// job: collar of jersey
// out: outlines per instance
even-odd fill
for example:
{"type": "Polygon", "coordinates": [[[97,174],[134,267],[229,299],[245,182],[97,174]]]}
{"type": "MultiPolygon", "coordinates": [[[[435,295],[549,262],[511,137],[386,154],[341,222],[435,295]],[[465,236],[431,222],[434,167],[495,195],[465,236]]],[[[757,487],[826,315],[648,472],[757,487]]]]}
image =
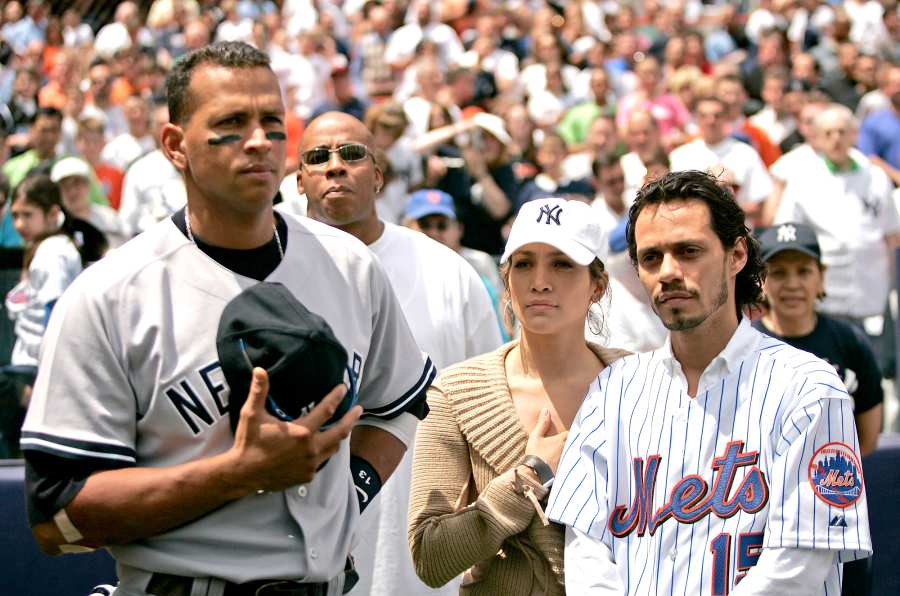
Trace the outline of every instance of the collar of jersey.
{"type": "MultiPolygon", "coordinates": [[[[710,381],[708,375],[711,374],[718,378],[724,378],[736,370],[744,359],[756,349],[756,345],[761,334],[753,329],[747,317],[742,317],[737,329],[725,347],[709,364],[700,377],[706,377],[703,382],[710,381]]],[[[678,368],[679,371],[682,367],[673,354],[671,343],[671,334],[667,334],[665,344],[660,348],[661,358],[671,374],[678,368]]]]}
{"type": "Polygon", "coordinates": [[[841,173],[858,171],[860,168],[860,164],[849,155],[849,165],[843,169],[840,168],[826,156],[822,155],[824,161],[826,166],[832,174],[839,174],[841,173]]]}

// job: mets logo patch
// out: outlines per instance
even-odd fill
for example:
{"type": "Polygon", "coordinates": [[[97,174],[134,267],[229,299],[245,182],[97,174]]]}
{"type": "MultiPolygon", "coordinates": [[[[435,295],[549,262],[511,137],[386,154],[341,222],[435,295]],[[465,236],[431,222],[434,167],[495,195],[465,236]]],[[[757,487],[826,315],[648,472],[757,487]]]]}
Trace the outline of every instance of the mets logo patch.
{"type": "Polygon", "coordinates": [[[831,442],[820,447],[812,456],[808,468],[808,477],[816,496],[824,502],[835,507],[844,508],[848,507],[858,500],[864,489],[861,465],[854,450],[846,444],[839,442],[831,442]]]}

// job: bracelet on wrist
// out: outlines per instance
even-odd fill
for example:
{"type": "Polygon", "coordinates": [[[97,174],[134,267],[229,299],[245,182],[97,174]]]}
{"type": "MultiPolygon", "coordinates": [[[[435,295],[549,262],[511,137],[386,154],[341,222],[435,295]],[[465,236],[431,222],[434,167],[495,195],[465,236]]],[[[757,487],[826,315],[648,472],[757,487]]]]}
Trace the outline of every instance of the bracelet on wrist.
{"type": "Polygon", "coordinates": [[[549,488],[553,484],[554,475],[553,471],[547,463],[539,457],[534,455],[526,455],[521,463],[527,467],[531,468],[536,474],[540,482],[545,488],[549,488]]]}

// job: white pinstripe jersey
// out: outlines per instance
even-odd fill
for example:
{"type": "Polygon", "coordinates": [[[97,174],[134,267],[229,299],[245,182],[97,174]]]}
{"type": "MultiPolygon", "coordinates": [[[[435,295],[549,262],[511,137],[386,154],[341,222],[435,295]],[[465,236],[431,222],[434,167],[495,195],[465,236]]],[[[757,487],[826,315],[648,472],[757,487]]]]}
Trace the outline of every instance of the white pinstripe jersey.
{"type": "Polygon", "coordinates": [[[630,356],[617,362],[603,372],[584,401],[570,431],[546,513],[549,517],[606,543],[629,595],[725,596],[757,561],[762,548],[812,548],[836,551],[838,561],[820,590],[823,595],[840,596],[841,563],[870,555],[872,550],[851,401],[832,367],[820,359],[753,330],[745,318],[726,347],[701,376],[696,397],[690,398],[682,370],[672,354],[670,340],[658,351],[630,356]]]}

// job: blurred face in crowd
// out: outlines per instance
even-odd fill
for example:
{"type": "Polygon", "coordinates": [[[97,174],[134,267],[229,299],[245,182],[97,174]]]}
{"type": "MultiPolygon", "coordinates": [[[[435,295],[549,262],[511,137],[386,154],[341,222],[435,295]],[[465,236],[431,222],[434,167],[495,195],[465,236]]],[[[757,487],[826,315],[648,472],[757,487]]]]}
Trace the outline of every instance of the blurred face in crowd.
{"type": "Polygon", "coordinates": [[[785,82],[782,78],[776,77],[768,77],[764,80],[761,92],[762,99],[765,103],[779,112],[782,107],[782,102],[784,95],[784,86],[785,82]]]}
{"type": "Polygon", "coordinates": [[[842,71],[848,74],[852,74],[854,66],[859,54],[857,47],[852,43],[846,42],[839,45],[837,53],[837,59],[842,71]]]}
{"type": "Polygon", "coordinates": [[[371,152],[374,142],[370,133],[363,124],[351,116],[342,113],[332,112],[316,117],[304,131],[300,147],[301,164],[298,173],[298,192],[306,194],[309,202],[309,213],[311,217],[332,226],[343,228],[378,225],[378,218],[375,211],[375,198],[383,185],[382,173],[371,152]],[[315,149],[338,149],[341,145],[363,145],[367,150],[361,159],[348,161],[336,151],[331,152],[323,164],[308,164],[308,152],[315,149]]]}
{"type": "Polygon", "coordinates": [[[567,152],[565,143],[561,138],[554,136],[547,136],[537,151],[536,159],[541,170],[548,173],[555,173],[559,171],[561,167],[561,163],[566,156],[567,152]]]}
{"type": "Polygon", "coordinates": [[[128,98],[123,105],[123,111],[131,134],[137,137],[141,137],[147,134],[149,125],[149,116],[147,104],[141,97],[134,96],[128,98]]]}
{"type": "Polygon", "coordinates": [[[891,102],[895,111],[900,111],[900,66],[896,66],[891,68],[887,76],[886,84],[884,90],[885,95],[887,95],[891,102]]]}
{"type": "Polygon", "coordinates": [[[840,166],[844,166],[849,158],[849,150],[856,143],[857,132],[846,119],[836,114],[831,113],[827,114],[820,114],[816,119],[816,131],[817,147],[829,160],[840,166]]]}
{"type": "Polygon", "coordinates": [[[46,115],[39,115],[32,126],[31,133],[31,141],[35,151],[41,159],[47,159],[55,155],[55,149],[61,138],[61,119],[46,115]]]}
{"type": "Polygon", "coordinates": [[[34,98],[38,92],[39,86],[39,81],[31,71],[27,70],[20,70],[16,76],[14,84],[14,90],[16,95],[22,98],[34,98]]]}
{"type": "Polygon", "coordinates": [[[702,100],[698,102],[696,109],[696,118],[701,137],[707,144],[714,145],[724,140],[726,133],[726,128],[727,120],[724,106],[719,101],[702,100]]]}
{"type": "Polygon", "coordinates": [[[654,95],[660,82],[660,70],[658,62],[653,58],[648,57],[635,65],[634,71],[638,78],[641,88],[648,94],[654,95]]]}
{"type": "Polygon", "coordinates": [[[534,125],[524,105],[518,104],[506,111],[505,119],[505,123],[507,130],[512,138],[523,150],[528,148],[532,143],[532,137],[534,129],[534,125]]]}
{"type": "Polygon", "coordinates": [[[100,156],[105,145],[105,140],[103,130],[98,130],[80,129],[76,137],[76,147],[81,157],[91,165],[96,165],[100,160],[100,156]]]}
{"type": "Polygon", "coordinates": [[[771,311],[779,321],[807,321],[814,316],[817,297],[824,293],[824,275],[817,259],[797,251],[787,250],[777,253],[766,262],[766,274],[763,284],[763,290],[771,311]]]}
{"type": "Polygon", "coordinates": [[[867,90],[871,90],[877,87],[876,77],[878,68],[878,60],[874,56],[866,55],[860,55],[855,62],[854,66],[853,77],[855,81],[863,85],[867,90]]]}
{"type": "Polygon", "coordinates": [[[807,53],[798,53],[791,58],[791,74],[792,78],[800,79],[814,85],[817,79],[817,68],[815,58],[811,55],[807,53]]]}
{"type": "Polygon", "coordinates": [[[801,111],[806,102],[807,95],[805,92],[797,90],[790,90],[784,94],[782,105],[782,111],[795,119],[799,119],[801,111]]]}
{"type": "Polygon", "coordinates": [[[600,298],[605,290],[608,278],[593,279],[588,266],[580,265],[553,246],[541,243],[531,243],[521,247],[510,256],[505,272],[509,296],[513,312],[525,331],[534,334],[555,334],[571,329],[583,328],[591,302],[600,298]]]}
{"type": "Polygon", "coordinates": [[[760,39],[757,55],[757,60],[760,65],[764,67],[774,66],[784,63],[784,54],[781,39],[779,35],[766,35],[760,39]]]}
{"type": "Polygon", "coordinates": [[[105,64],[99,64],[92,67],[89,71],[89,76],[90,90],[95,101],[104,102],[108,100],[113,80],[113,75],[110,67],[105,64]]]}
{"type": "Polygon", "coordinates": [[[455,250],[459,249],[459,243],[461,236],[461,227],[457,221],[442,214],[432,214],[421,218],[415,221],[415,229],[417,229],[434,240],[455,250]]]}
{"type": "Polygon", "coordinates": [[[716,96],[725,104],[728,117],[733,119],[740,116],[743,106],[747,99],[747,95],[742,84],[735,80],[724,79],[719,81],[716,87],[716,96]]]}
{"type": "Polygon", "coordinates": [[[51,231],[55,228],[60,212],[58,207],[54,206],[48,212],[44,212],[39,206],[27,201],[21,197],[16,197],[13,201],[10,209],[14,227],[26,244],[31,244],[40,235],[51,231]]]}
{"type": "Polygon", "coordinates": [[[626,132],[626,141],[630,150],[636,153],[643,158],[648,157],[659,148],[659,130],[653,117],[649,112],[642,110],[636,110],[631,112],[627,123],[626,132]]]}
{"type": "Polygon", "coordinates": [[[800,133],[803,137],[805,142],[816,148],[815,120],[819,113],[824,109],[825,105],[817,102],[805,104],[800,112],[800,116],[797,122],[797,126],[800,133]]]}
{"type": "Polygon", "coordinates": [[[607,74],[603,68],[596,68],[591,72],[590,83],[591,91],[598,105],[605,105],[609,91],[609,79],[607,74]]]}
{"type": "Polygon", "coordinates": [[[23,10],[21,4],[17,1],[15,0],[8,2],[4,8],[3,17],[5,23],[14,23],[21,19],[23,15],[23,10]]]}
{"type": "Polygon", "coordinates": [[[225,214],[255,215],[269,208],[284,174],[286,146],[285,140],[269,137],[270,133],[285,135],[285,116],[284,105],[277,77],[266,67],[230,68],[209,64],[202,64],[193,69],[188,90],[191,113],[182,115],[181,123],[166,124],[162,131],[162,147],[168,158],[184,176],[188,196],[208,208],[215,208],[225,214]],[[209,144],[214,139],[230,139],[220,144],[209,144]]]}
{"type": "Polygon", "coordinates": [[[494,166],[499,164],[503,161],[504,151],[505,148],[502,142],[487,131],[483,131],[481,137],[481,147],[480,151],[483,156],[486,163],[490,166],[494,166]]]}
{"type": "Polygon", "coordinates": [[[90,183],[88,179],[81,176],[69,176],[59,181],[60,194],[63,204],[69,212],[78,215],[90,209],[89,199],[90,183]]]}
{"type": "Polygon", "coordinates": [[[625,188],[625,182],[624,173],[622,168],[617,160],[614,164],[601,168],[598,174],[598,186],[604,198],[609,206],[616,210],[620,210],[624,209],[623,195],[625,188]]]}
{"type": "Polygon", "coordinates": [[[587,142],[597,153],[608,152],[614,150],[618,140],[614,121],[612,118],[598,117],[592,122],[588,133],[587,142]]]}

